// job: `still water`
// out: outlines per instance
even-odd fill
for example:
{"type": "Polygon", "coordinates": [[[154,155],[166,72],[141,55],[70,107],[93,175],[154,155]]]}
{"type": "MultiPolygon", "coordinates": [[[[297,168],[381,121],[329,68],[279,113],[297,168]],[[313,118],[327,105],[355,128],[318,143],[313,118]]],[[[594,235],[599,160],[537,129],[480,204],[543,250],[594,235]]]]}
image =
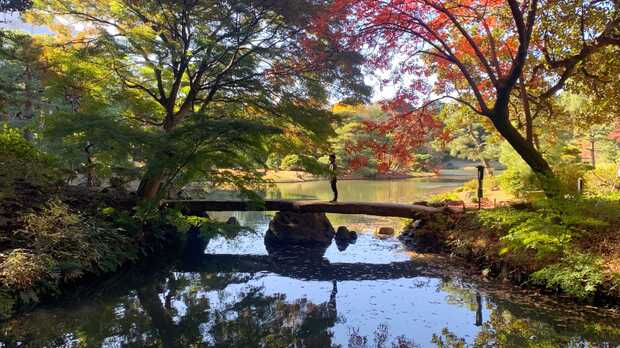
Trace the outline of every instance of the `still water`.
{"type": "MultiPolygon", "coordinates": [[[[613,310],[591,308],[587,306],[567,304],[504,285],[487,282],[468,275],[449,261],[408,252],[395,238],[378,239],[371,232],[379,226],[400,226],[400,219],[384,219],[359,216],[329,216],[334,226],[345,225],[360,232],[357,242],[340,251],[333,243],[322,256],[301,254],[276,259],[268,254],[263,243],[263,234],[270,221],[270,213],[212,213],[215,218],[224,220],[234,214],[243,225],[256,231],[244,233],[231,240],[216,238],[209,241],[203,257],[190,264],[176,260],[152,260],[148,266],[137,266],[87,290],[81,290],[60,303],[40,308],[0,324],[0,347],[369,347],[616,347],[620,345],[620,324],[613,310]]],[[[434,193],[452,189],[468,177],[467,173],[453,173],[447,177],[391,181],[347,181],[340,184],[342,200],[413,202],[434,193]]],[[[329,188],[325,181],[299,184],[279,184],[267,194],[271,197],[329,199],[329,188]]]]}

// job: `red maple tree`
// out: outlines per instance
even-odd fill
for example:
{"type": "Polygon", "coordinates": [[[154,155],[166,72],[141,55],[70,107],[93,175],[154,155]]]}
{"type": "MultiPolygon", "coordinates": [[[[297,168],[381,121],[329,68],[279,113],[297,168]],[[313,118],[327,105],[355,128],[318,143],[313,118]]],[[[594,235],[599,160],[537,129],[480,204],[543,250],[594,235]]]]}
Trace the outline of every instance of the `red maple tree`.
{"type": "Polygon", "coordinates": [[[416,160],[415,152],[431,139],[447,139],[447,135],[443,130],[443,125],[434,117],[433,110],[426,108],[419,109],[413,108],[402,99],[396,99],[383,103],[382,108],[388,117],[378,120],[362,120],[362,132],[372,135],[346,144],[345,148],[351,157],[348,166],[352,171],[368,165],[369,159],[362,154],[366,148],[371,151],[377,163],[377,169],[378,173],[398,172],[411,166],[416,160]]]}
{"type": "Polygon", "coordinates": [[[398,98],[414,105],[427,105],[438,100],[449,99],[465,105],[479,114],[488,118],[496,129],[536,173],[553,176],[550,166],[533,144],[530,129],[524,137],[510,121],[510,99],[512,94],[522,94],[524,104],[530,101],[524,85],[548,83],[541,96],[549,96],[561,89],[577,63],[603,45],[599,39],[572,56],[551,58],[546,49],[546,37],[534,32],[540,22],[540,5],[538,0],[335,0],[330,11],[314,21],[318,30],[328,28],[332,36],[342,45],[360,50],[367,55],[371,68],[390,70],[394,72],[389,82],[397,83],[400,87],[398,98]],[[537,55],[541,59],[547,59],[560,76],[556,84],[548,82],[540,72],[544,67],[530,67],[527,71],[529,79],[523,77],[527,61],[537,55]]]}

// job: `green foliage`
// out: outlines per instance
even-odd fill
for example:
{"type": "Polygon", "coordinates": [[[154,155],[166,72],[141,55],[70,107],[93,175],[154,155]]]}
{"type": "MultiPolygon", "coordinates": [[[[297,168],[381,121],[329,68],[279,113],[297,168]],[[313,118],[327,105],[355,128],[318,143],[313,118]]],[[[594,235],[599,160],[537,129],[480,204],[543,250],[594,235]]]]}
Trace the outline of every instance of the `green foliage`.
{"type": "Polygon", "coordinates": [[[483,225],[506,231],[501,239],[504,244],[502,253],[512,252],[517,253],[528,251],[533,251],[538,258],[549,256],[560,256],[570,247],[574,238],[586,236],[608,227],[620,218],[618,211],[619,204],[611,200],[577,199],[573,200],[557,199],[551,200],[546,199],[535,202],[532,209],[519,209],[508,207],[480,211],[479,216],[480,221],[483,225]]]}
{"type": "Polygon", "coordinates": [[[532,280],[549,288],[553,289],[558,288],[570,295],[583,299],[592,296],[603,282],[605,278],[602,269],[602,262],[600,258],[589,254],[576,253],[572,253],[561,259],[563,261],[547,266],[532,274],[532,280]]]}
{"type": "Polygon", "coordinates": [[[45,186],[53,184],[60,176],[60,171],[55,165],[55,161],[34,147],[34,145],[25,139],[20,130],[4,125],[0,132],[0,167],[0,198],[5,198],[12,195],[16,181],[26,182],[32,185],[41,186],[45,186]]]}
{"type": "Polygon", "coordinates": [[[433,203],[438,203],[446,201],[457,201],[461,200],[461,199],[458,192],[446,192],[444,193],[436,194],[429,197],[428,202],[433,203]]]}
{"type": "Polygon", "coordinates": [[[557,288],[575,297],[584,298],[592,296],[606,278],[601,257],[580,249],[585,240],[596,240],[597,236],[609,234],[611,229],[620,222],[620,202],[612,197],[600,197],[592,198],[584,197],[576,199],[546,199],[535,201],[529,209],[507,207],[481,211],[478,218],[482,226],[501,231],[500,238],[502,245],[500,252],[501,256],[520,255],[527,257],[533,256],[532,261],[544,261],[547,265],[532,274],[533,281],[551,288],[557,288]]]}
{"type": "Polygon", "coordinates": [[[508,168],[498,176],[499,184],[503,190],[521,198],[528,198],[530,193],[538,191],[550,192],[552,190],[556,192],[558,196],[573,195],[577,195],[577,179],[583,177],[584,173],[588,170],[589,166],[581,162],[579,155],[579,149],[574,145],[567,143],[561,143],[547,149],[547,159],[550,163],[555,174],[554,178],[546,178],[535,174],[516,152],[506,145],[503,145],[500,158],[500,162],[508,168]]]}
{"type": "MultiPolygon", "coordinates": [[[[34,120],[46,109],[42,94],[42,83],[43,67],[38,58],[41,52],[41,48],[36,43],[32,36],[22,32],[6,30],[0,27],[0,115],[0,120],[7,120],[14,126],[31,128],[34,120]]],[[[4,3],[0,1],[0,9],[4,3]]]]}
{"type": "Polygon", "coordinates": [[[302,170],[314,174],[325,174],[327,171],[327,165],[324,159],[321,162],[321,158],[317,159],[315,157],[304,155],[290,154],[282,159],[280,165],[280,169],[284,170],[288,170],[297,171],[302,170]]]}
{"type": "Polygon", "coordinates": [[[585,173],[584,178],[585,191],[592,196],[602,196],[612,194],[617,190],[618,185],[620,185],[620,179],[617,175],[618,167],[617,163],[604,163],[597,165],[596,168],[585,173]]]}
{"type": "Polygon", "coordinates": [[[301,160],[300,156],[295,154],[290,154],[292,155],[288,155],[282,159],[280,166],[281,169],[286,170],[301,170],[302,168],[301,160]]]}
{"type": "Polygon", "coordinates": [[[42,295],[58,292],[61,283],[68,282],[80,277],[86,273],[98,273],[116,271],[121,265],[138,257],[139,249],[134,243],[135,236],[127,233],[124,229],[115,228],[72,210],[65,204],[58,200],[52,199],[46,203],[40,211],[23,215],[23,226],[12,233],[11,242],[12,247],[4,254],[0,254],[0,292],[13,301],[5,305],[25,304],[39,301],[42,295]]]}
{"type": "Polygon", "coordinates": [[[498,177],[499,184],[501,189],[518,197],[522,197],[527,194],[528,191],[536,191],[541,190],[540,184],[532,171],[519,155],[506,144],[502,144],[500,155],[500,162],[506,166],[506,170],[501,173],[498,177]]]}

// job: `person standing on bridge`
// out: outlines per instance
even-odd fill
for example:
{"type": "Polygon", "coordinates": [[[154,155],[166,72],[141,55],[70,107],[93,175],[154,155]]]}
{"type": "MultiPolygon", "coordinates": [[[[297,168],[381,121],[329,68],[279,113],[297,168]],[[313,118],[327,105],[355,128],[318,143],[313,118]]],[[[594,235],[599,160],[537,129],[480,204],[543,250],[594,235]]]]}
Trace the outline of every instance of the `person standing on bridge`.
{"type": "Polygon", "coordinates": [[[337,169],[336,158],[335,154],[330,154],[329,157],[329,161],[330,181],[331,187],[333,194],[333,199],[329,202],[336,202],[338,198],[337,183],[337,169]]]}

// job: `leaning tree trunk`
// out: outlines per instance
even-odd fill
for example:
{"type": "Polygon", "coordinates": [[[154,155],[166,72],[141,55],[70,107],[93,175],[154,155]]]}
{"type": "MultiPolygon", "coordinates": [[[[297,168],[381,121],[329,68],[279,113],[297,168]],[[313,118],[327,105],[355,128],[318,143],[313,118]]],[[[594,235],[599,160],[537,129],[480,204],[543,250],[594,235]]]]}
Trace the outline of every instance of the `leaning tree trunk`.
{"type": "MultiPolygon", "coordinates": [[[[137,192],[138,197],[144,200],[152,200],[157,197],[163,184],[167,179],[165,171],[160,167],[147,164],[147,169],[140,182],[137,192]]],[[[164,121],[163,130],[163,134],[165,135],[171,132],[175,128],[174,115],[169,112],[164,121]]]]}
{"type": "Polygon", "coordinates": [[[496,129],[538,176],[542,183],[543,189],[547,196],[554,196],[557,192],[557,186],[556,179],[552,170],[548,163],[536,149],[532,143],[528,142],[514,126],[509,122],[508,112],[497,112],[490,118],[496,129]]]}
{"type": "Polygon", "coordinates": [[[156,170],[151,169],[147,169],[147,171],[141,180],[137,191],[137,195],[142,199],[149,200],[155,199],[157,196],[164,180],[164,174],[156,170]]]}
{"type": "Polygon", "coordinates": [[[494,170],[493,168],[490,160],[481,155],[480,158],[480,159],[482,163],[485,168],[487,175],[492,176],[494,175],[494,170]]]}

